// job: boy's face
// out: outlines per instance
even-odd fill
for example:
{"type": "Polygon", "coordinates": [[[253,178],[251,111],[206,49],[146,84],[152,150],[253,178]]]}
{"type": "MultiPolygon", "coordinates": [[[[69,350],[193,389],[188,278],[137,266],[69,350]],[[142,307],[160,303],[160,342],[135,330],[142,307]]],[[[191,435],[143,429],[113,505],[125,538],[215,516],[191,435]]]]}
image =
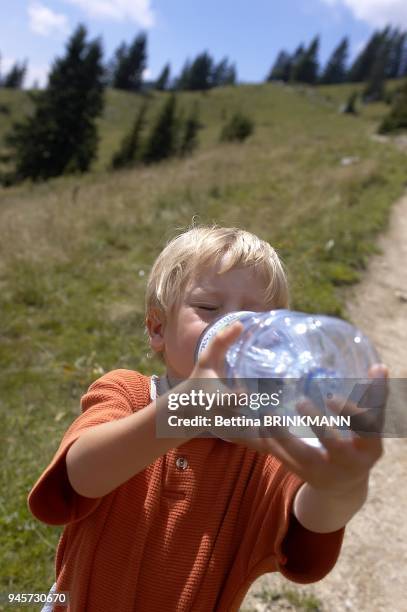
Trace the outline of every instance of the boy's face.
{"type": "Polygon", "coordinates": [[[205,328],[215,319],[230,312],[246,310],[251,311],[263,311],[271,309],[265,302],[264,296],[265,284],[263,279],[250,268],[234,268],[220,275],[216,273],[220,265],[198,271],[188,284],[178,303],[167,317],[166,322],[158,330],[159,337],[153,340],[150,327],[150,335],[152,347],[163,351],[168,377],[173,380],[186,379],[191,373],[194,366],[194,354],[198,339],[205,328]]]}

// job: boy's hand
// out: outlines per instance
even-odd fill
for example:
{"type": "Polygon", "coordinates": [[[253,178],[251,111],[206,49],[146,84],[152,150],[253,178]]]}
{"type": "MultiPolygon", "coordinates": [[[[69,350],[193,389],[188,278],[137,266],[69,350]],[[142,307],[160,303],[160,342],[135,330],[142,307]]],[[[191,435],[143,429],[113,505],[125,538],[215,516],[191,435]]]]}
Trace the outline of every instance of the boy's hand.
{"type": "MultiPolygon", "coordinates": [[[[189,377],[189,382],[194,390],[201,390],[205,393],[212,394],[216,398],[224,395],[233,393],[238,396],[241,390],[236,388],[232,389],[224,384],[221,380],[226,378],[225,365],[225,360],[226,354],[231,345],[235,342],[243,330],[242,322],[236,321],[217,333],[205,349],[200,355],[194,368],[189,377]]],[[[232,402],[227,404],[217,403],[215,402],[207,413],[202,406],[199,410],[200,415],[204,413],[214,419],[215,415],[222,415],[227,417],[236,416],[237,412],[237,407],[232,402]]],[[[223,438],[221,428],[213,426],[206,429],[223,438]]]]}
{"type": "MultiPolygon", "coordinates": [[[[286,430],[278,437],[262,438],[232,440],[263,453],[271,453],[280,459],[289,469],[307,482],[315,489],[339,496],[366,485],[370,470],[383,453],[381,433],[384,419],[384,410],[387,397],[387,386],[388,370],[383,364],[376,364],[369,371],[369,378],[373,379],[363,408],[349,401],[345,403],[337,399],[328,400],[328,407],[335,413],[352,417],[352,429],[363,434],[353,433],[352,437],[343,439],[337,429],[328,427],[313,428],[323,447],[318,449],[307,444],[286,430]]],[[[317,416],[321,414],[316,407],[307,401],[298,405],[298,413],[305,415],[317,416]]]]}
{"type": "Polygon", "coordinates": [[[225,357],[227,352],[230,347],[237,339],[243,330],[243,326],[240,321],[236,321],[217,333],[205,349],[200,355],[196,364],[189,378],[193,379],[206,378],[219,378],[221,379],[226,377],[225,368],[225,357]]]}

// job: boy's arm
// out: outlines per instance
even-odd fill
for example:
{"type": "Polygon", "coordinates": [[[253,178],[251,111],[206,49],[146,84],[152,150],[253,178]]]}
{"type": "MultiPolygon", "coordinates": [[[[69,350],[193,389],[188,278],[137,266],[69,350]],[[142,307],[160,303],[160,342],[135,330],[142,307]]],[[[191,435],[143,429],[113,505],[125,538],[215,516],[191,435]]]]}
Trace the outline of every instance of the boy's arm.
{"type": "Polygon", "coordinates": [[[310,531],[321,533],[327,533],[336,531],[344,527],[363,505],[367,498],[368,488],[368,480],[367,478],[348,490],[336,491],[328,491],[316,488],[307,483],[303,484],[296,494],[293,505],[293,513],[301,525],[310,531]]]}
{"type": "MultiPolygon", "coordinates": [[[[138,473],[170,450],[190,440],[187,436],[180,438],[156,438],[156,417],[157,411],[167,410],[169,392],[161,396],[144,408],[126,417],[91,427],[76,440],[69,449],[66,455],[66,461],[67,473],[70,484],[77,493],[87,498],[98,498],[106,495],[138,473]]],[[[190,391],[188,378],[170,391],[181,393],[190,391]]]]}

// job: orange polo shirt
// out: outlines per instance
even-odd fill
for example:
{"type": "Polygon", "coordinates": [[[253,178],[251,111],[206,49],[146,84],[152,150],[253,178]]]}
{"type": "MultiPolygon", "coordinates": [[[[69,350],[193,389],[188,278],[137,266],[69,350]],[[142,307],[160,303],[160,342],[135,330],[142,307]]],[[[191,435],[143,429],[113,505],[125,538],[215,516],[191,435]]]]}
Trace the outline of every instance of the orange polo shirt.
{"type": "Polygon", "coordinates": [[[290,512],[294,497],[303,480],[288,471],[276,458],[215,438],[195,438],[170,451],[103,498],[91,499],[77,494],[70,485],[67,475],[65,457],[70,446],[88,427],[127,416],[151,403],[150,386],[151,378],[131,370],[119,369],[107,373],[92,384],[81,400],[82,412],[67,430],[52,461],[36,482],[28,497],[29,508],[35,517],[50,525],[66,525],[58,544],[55,563],[57,590],[70,592],[70,607],[54,606],[55,612],[237,612],[252,582],[264,573],[279,571],[289,579],[301,583],[314,582],[324,577],[334,566],[341,548],[344,529],[328,534],[317,534],[304,529],[290,512]]]}

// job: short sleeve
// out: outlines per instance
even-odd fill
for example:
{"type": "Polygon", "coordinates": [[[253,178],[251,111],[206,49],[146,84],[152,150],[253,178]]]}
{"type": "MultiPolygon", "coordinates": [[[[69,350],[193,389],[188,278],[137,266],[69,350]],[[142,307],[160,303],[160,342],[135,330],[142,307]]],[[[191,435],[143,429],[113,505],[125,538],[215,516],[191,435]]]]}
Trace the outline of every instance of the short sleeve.
{"type": "Polygon", "coordinates": [[[81,397],[81,408],[82,412],[71,425],[65,433],[58,449],[49,465],[41,475],[28,495],[28,507],[32,514],[42,522],[52,525],[59,525],[68,524],[84,518],[94,511],[103,498],[89,498],[79,495],[72,487],[68,478],[66,466],[66,455],[70,447],[85,431],[94,426],[131,415],[133,411],[132,402],[120,370],[115,370],[106,374],[91,384],[86,394],[81,397]]]}
{"type": "Polygon", "coordinates": [[[276,543],[276,556],[278,571],[291,581],[304,584],[318,581],[325,577],[333,568],[338,558],[341,549],[345,528],[329,533],[319,533],[310,531],[301,525],[293,513],[293,507],[294,499],[300,487],[304,482],[291,473],[285,481],[282,494],[283,498],[284,518],[281,524],[276,543]]]}
{"type": "Polygon", "coordinates": [[[345,531],[345,527],[331,533],[318,533],[310,531],[301,525],[295,516],[291,513],[288,531],[282,545],[281,551],[284,562],[280,564],[280,572],[288,579],[294,582],[305,584],[321,580],[332,570],[339,556],[345,531]]]}

